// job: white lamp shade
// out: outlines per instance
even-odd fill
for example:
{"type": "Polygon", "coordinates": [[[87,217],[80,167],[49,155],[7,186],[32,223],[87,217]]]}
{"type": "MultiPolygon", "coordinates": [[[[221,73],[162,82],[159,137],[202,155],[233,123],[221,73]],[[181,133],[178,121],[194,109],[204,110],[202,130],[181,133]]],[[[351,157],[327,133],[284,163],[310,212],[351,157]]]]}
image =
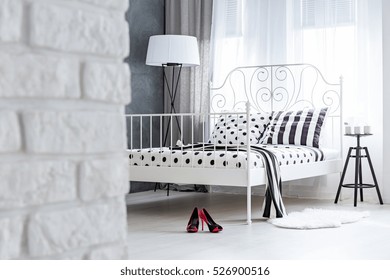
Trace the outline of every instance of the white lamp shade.
{"type": "Polygon", "coordinates": [[[150,37],[148,47],[146,61],[146,65],[157,66],[161,66],[164,64],[173,63],[182,64],[183,67],[188,67],[200,65],[199,58],[198,46],[196,37],[191,36],[179,35],[156,35],[150,37]]]}

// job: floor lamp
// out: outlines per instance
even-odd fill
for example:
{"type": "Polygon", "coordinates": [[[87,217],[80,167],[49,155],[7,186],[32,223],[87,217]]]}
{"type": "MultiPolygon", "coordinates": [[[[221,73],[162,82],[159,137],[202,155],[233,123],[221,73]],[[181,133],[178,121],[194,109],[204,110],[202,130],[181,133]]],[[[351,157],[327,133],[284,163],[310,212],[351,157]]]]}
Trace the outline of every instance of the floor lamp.
{"type": "MultiPolygon", "coordinates": [[[[199,65],[199,57],[198,46],[196,37],[183,35],[156,35],[150,37],[147,51],[146,64],[152,66],[158,66],[163,68],[163,75],[164,81],[170,100],[170,113],[176,113],[175,104],[182,67],[193,67],[199,65]],[[167,76],[167,71],[170,67],[172,76],[169,80],[167,76]]],[[[166,144],[171,124],[171,119],[169,117],[164,138],[164,147],[166,144]]],[[[178,117],[174,116],[178,127],[179,135],[181,135],[181,128],[178,117]]]]}

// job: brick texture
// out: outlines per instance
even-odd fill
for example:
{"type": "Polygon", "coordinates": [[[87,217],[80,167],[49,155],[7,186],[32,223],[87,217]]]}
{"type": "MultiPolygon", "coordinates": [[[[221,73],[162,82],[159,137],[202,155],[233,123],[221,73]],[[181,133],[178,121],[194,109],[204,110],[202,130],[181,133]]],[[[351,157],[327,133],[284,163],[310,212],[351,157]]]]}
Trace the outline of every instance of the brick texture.
{"type": "Polygon", "coordinates": [[[41,255],[48,255],[63,252],[69,250],[101,243],[107,243],[125,239],[126,225],[126,209],[123,204],[123,201],[113,200],[103,204],[74,208],[66,210],[38,213],[31,218],[28,229],[29,251],[32,256],[41,255]]]}
{"type": "Polygon", "coordinates": [[[0,163],[0,209],[14,208],[58,202],[71,201],[76,199],[77,182],[76,177],[76,163],[69,161],[58,161],[47,160],[45,161],[35,161],[23,162],[17,161],[13,163],[0,163]]]}
{"type": "Polygon", "coordinates": [[[124,122],[124,118],[118,114],[114,113],[96,112],[91,111],[63,112],[52,112],[36,111],[34,112],[27,112],[23,114],[23,119],[26,137],[30,140],[27,143],[27,151],[31,153],[43,153],[48,154],[55,153],[64,154],[87,153],[98,153],[123,152],[125,147],[124,122]]]}
{"type": "Polygon", "coordinates": [[[110,159],[105,159],[86,161],[81,164],[79,175],[80,177],[80,195],[82,200],[92,200],[104,197],[110,197],[123,195],[129,191],[128,164],[127,158],[123,157],[117,157],[110,159]]]}
{"type": "Polygon", "coordinates": [[[122,104],[128,104],[130,101],[130,72],[127,64],[113,64],[91,63],[87,63],[84,68],[83,75],[83,93],[85,98],[102,101],[107,101],[122,104]]]}
{"type": "Polygon", "coordinates": [[[113,13],[109,15],[103,15],[78,9],[79,10],[71,9],[66,7],[47,4],[39,4],[37,3],[32,5],[31,14],[31,44],[34,46],[45,47],[70,52],[78,52],[121,57],[126,56],[129,50],[128,29],[128,25],[125,20],[123,14],[118,13],[113,13]]]}
{"type": "Polygon", "coordinates": [[[14,112],[4,111],[0,111],[0,153],[5,152],[15,152],[21,150],[21,139],[19,123],[17,114],[14,112]]]}
{"type": "Polygon", "coordinates": [[[126,244],[127,222],[124,195],[128,190],[128,168],[125,154],[126,142],[126,130],[124,113],[124,105],[130,102],[130,69],[123,61],[129,51],[129,28],[124,16],[130,0],[0,0],[0,259],[117,259],[126,258],[126,244]]]}
{"type": "Polygon", "coordinates": [[[0,259],[6,259],[18,257],[20,254],[22,249],[23,221],[22,217],[10,217],[8,218],[0,218],[0,259]]]}
{"type": "Polygon", "coordinates": [[[22,11],[23,7],[19,0],[0,0],[0,40],[6,42],[17,42],[21,40],[22,29],[23,13],[22,11]]]}
{"type": "Polygon", "coordinates": [[[20,55],[0,53],[0,97],[13,98],[19,98],[23,97],[30,98],[76,98],[80,97],[79,67],[76,61],[72,59],[65,59],[33,54],[18,54],[20,55]]]}

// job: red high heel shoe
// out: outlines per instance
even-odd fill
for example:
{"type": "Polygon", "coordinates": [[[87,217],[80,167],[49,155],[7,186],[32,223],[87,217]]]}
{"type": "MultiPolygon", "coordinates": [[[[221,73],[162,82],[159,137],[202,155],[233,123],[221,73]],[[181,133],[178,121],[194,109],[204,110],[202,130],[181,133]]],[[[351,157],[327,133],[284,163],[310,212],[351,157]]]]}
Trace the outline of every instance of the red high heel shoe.
{"type": "Polygon", "coordinates": [[[192,213],[188,222],[186,230],[190,233],[194,233],[198,231],[199,225],[199,212],[197,208],[198,207],[195,207],[192,213]]]}
{"type": "Polygon", "coordinates": [[[209,231],[213,233],[217,233],[223,230],[223,227],[218,224],[212,219],[210,215],[204,207],[203,209],[199,211],[199,218],[201,219],[202,223],[202,232],[204,229],[204,223],[206,223],[208,225],[209,231]]]}

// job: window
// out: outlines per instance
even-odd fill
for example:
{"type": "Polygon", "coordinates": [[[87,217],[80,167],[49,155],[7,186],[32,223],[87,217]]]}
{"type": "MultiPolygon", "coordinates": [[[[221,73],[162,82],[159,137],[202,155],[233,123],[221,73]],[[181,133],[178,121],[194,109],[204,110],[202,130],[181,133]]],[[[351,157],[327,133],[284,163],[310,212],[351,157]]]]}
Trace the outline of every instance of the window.
{"type": "Polygon", "coordinates": [[[304,28],[320,28],[334,26],[347,25],[351,25],[355,24],[355,0],[301,0],[301,26],[304,28]]]}
{"type": "Polygon", "coordinates": [[[290,0],[274,1],[270,0],[214,0],[213,31],[212,82],[213,86],[220,86],[229,72],[236,67],[240,66],[295,63],[310,63],[316,65],[326,76],[331,81],[337,82],[341,74],[344,78],[344,113],[348,116],[358,116],[362,119],[371,117],[369,113],[372,99],[367,92],[381,92],[380,86],[381,82],[381,17],[382,13],[380,0],[290,0]]]}
{"type": "Polygon", "coordinates": [[[225,11],[225,27],[226,25],[225,35],[227,38],[232,37],[238,37],[242,36],[242,1],[240,0],[226,0],[225,11]]]}

